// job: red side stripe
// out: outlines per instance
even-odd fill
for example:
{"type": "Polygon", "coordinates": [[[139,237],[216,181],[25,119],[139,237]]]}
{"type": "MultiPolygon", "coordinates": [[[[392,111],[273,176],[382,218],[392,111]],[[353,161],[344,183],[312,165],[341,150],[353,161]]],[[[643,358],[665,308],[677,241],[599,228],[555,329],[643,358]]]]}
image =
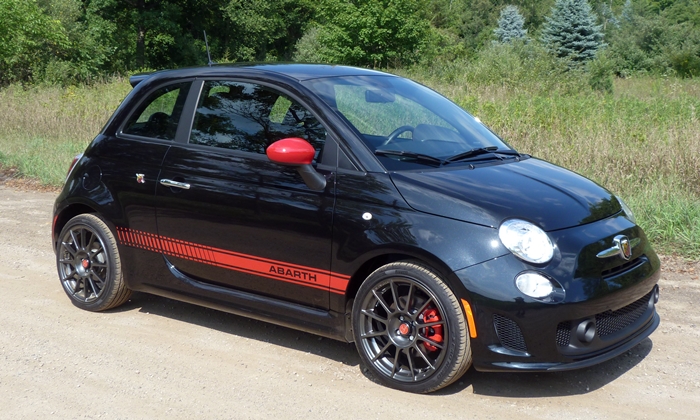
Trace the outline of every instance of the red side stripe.
{"type": "Polygon", "coordinates": [[[124,245],[145,249],[177,257],[237,271],[323,290],[328,290],[333,293],[344,294],[348,285],[350,276],[295,264],[248,255],[202,245],[126,228],[118,227],[118,239],[124,245]]]}

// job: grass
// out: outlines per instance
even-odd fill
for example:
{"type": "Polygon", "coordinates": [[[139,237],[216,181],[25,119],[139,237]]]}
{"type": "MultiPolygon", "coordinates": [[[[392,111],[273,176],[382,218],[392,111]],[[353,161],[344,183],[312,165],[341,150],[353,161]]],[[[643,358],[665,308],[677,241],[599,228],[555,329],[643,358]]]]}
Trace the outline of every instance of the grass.
{"type": "Polygon", "coordinates": [[[56,186],[62,184],[73,156],[82,152],[100,130],[131,88],[126,79],[116,79],[109,83],[98,84],[91,87],[39,87],[25,88],[14,86],[0,90],[0,164],[11,167],[16,167],[21,175],[38,179],[44,184],[56,186]]]}
{"type": "MultiPolygon", "coordinates": [[[[687,80],[644,77],[614,81],[614,94],[601,94],[590,90],[583,75],[575,72],[554,74],[550,79],[532,74],[534,67],[497,57],[493,60],[518,67],[515,78],[484,76],[492,68],[483,63],[454,65],[441,73],[433,70],[415,69],[404,73],[441,92],[478,117],[515,148],[585,175],[623,197],[636,213],[638,222],[645,230],[659,252],[700,260],[700,79],[687,80]]],[[[81,151],[99,131],[130,88],[125,78],[110,82],[89,87],[69,88],[7,88],[0,91],[0,164],[17,168],[23,176],[38,178],[43,184],[60,185],[72,157],[81,151]]],[[[505,75],[512,68],[500,69],[505,75]]]]}

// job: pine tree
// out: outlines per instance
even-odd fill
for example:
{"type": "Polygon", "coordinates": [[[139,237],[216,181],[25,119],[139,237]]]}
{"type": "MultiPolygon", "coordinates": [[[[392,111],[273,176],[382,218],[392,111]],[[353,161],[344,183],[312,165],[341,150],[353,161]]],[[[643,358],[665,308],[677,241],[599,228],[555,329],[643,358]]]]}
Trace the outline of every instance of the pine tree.
{"type": "Polygon", "coordinates": [[[542,33],[542,41],[544,45],[559,57],[567,58],[575,62],[581,62],[589,60],[595,57],[597,51],[604,46],[601,26],[595,24],[596,19],[587,0],[557,0],[552,9],[551,16],[547,17],[542,33]]]}
{"type": "Polygon", "coordinates": [[[616,28],[620,26],[620,22],[618,18],[614,14],[609,4],[607,3],[601,3],[599,7],[599,13],[603,20],[603,30],[605,30],[607,24],[609,24],[616,28]]]}
{"type": "Polygon", "coordinates": [[[621,14],[621,19],[627,23],[631,23],[634,14],[633,7],[631,0],[626,0],[626,3],[625,1],[621,14]]]}
{"type": "Polygon", "coordinates": [[[520,13],[517,6],[512,5],[508,5],[501,11],[498,23],[498,27],[493,31],[500,43],[507,43],[513,40],[522,39],[526,37],[527,31],[523,28],[524,24],[524,18],[520,13]]]}

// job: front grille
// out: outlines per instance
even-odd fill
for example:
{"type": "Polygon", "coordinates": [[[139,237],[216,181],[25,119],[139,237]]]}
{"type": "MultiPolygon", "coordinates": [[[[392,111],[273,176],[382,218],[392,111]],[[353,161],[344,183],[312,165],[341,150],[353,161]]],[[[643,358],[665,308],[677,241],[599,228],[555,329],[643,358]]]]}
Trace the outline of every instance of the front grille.
{"type": "Polygon", "coordinates": [[[556,339],[558,346],[564,347],[568,346],[570,342],[571,332],[571,321],[560,322],[557,328],[556,339]]]}
{"type": "Polygon", "coordinates": [[[629,305],[615,311],[607,311],[596,315],[596,325],[599,336],[604,337],[617,333],[630,325],[640,318],[647,309],[653,290],[648,294],[629,305]]]}
{"type": "Polygon", "coordinates": [[[522,332],[516,322],[508,318],[498,314],[494,314],[494,326],[498,337],[501,342],[502,346],[508,349],[527,353],[527,349],[522,332]]]}
{"type": "Polygon", "coordinates": [[[643,264],[646,260],[646,256],[640,256],[640,257],[610,269],[602,271],[601,275],[604,279],[616,276],[621,274],[627,271],[637,268],[637,266],[643,264]]]}

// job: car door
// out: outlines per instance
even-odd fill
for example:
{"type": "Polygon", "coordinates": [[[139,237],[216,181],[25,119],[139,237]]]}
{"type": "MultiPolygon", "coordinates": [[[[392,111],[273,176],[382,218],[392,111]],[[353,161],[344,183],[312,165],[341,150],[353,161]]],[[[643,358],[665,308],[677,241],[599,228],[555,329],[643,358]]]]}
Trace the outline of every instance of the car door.
{"type": "Polygon", "coordinates": [[[319,158],[324,148],[326,131],[316,118],[296,100],[274,88],[256,83],[231,80],[209,80],[198,82],[202,85],[188,144],[173,144],[163,161],[157,193],[159,205],[157,212],[158,231],[166,259],[177,272],[196,282],[241,290],[324,309],[328,308],[334,195],[334,166],[315,164],[316,169],[329,180],[322,191],[312,191],[293,167],[287,167],[270,162],[265,153],[267,146],[281,138],[301,137],[313,145],[319,158]]]}

